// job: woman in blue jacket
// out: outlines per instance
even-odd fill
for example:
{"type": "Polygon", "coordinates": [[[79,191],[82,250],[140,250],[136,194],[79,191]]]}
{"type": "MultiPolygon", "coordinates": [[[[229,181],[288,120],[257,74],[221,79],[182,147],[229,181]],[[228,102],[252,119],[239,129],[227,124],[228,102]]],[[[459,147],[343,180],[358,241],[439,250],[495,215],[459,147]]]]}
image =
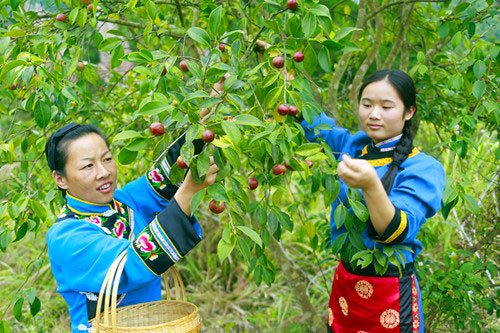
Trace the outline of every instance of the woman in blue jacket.
{"type": "MultiPolygon", "coordinates": [[[[120,306],[161,300],[161,280],[159,276],[191,250],[202,238],[200,224],[190,215],[190,202],[195,193],[214,183],[218,167],[212,162],[204,183],[200,184],[194,183],[189,170],[181,186],[171,183],[169,177],[170,168],[177,159],[184,140],[180,139],[170,148],[164,160],[157,166],[138,179],[117,189],[117,167],[103,133],[93,126],[71,123],[56,131],[47,142],[45,152],[55,183],[63,191],[66,203],[58,219],[48,232],[47,237],[49,257],[53,274],[58,284],[58,291],[68,304],[73,332],[88,331],[96,312],[98,295],[102,283],[111,264],[121,252],[127,251],[127,260],[120,284],[120,306]]],[[[197,150],[201,151],[203,145],[198,143],[197,150]]]]}
{"type": "Polygon", "coordinates": [[[444,170],[439,162],[413,147],[412,120],[417,110],[414,82],[406,73],[398,70],[382,70],[374,73],[362,84],[359,95],[359,118],[362,131],[352,134],[345,129],[335,126],[334,121],[323,113],[310,124],[302,122],[309,140],[324,140],[335,152],[339,152],[338,174],[340,178],[340,194],[332,206],[331,219],[332,241],[347,231],[345,226],[337,228],[334,219],[335,208],[340,204],[349,207],[347,196],[348,187],[360,189],[370,216],[362,236],[365,246],[370,249],[404,245],[412,251],[403,250],[405,265],[401,276],[397,267],[391,264],[382,276],[376,274],[373,264],[365,268],[351,265],[345,254],[341,255],[341,261],[335,275],[329,305],[329,330],[336,332],[423,332],[422,300],[418,283],[414,275],[414,260],[423,247],[416,237],[421,226],[440,209],[445,182],[444,170]],[[313,130],[320,122],[332,125],[332,130],[313,130]]]}

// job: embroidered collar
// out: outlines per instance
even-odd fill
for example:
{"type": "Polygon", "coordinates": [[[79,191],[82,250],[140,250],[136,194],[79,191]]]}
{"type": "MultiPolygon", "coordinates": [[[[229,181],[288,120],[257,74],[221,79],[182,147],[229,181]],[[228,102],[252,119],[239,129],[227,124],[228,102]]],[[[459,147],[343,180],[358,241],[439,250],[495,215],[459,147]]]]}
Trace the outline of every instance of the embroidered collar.
{"type": "Polygon", "coordinates": [[[381,152],[390,151],[395,149],[397,144],[401,138],[402,136],[402,134],[399,135],[394,137],[383,141],[378,143],[379,144],[375,144],[374,147],[379,148],[381,152]]]}
{"type": "Polygon", "coordinates": [[[98,215],[100,216],[105,214],[108,215],[117,211],[116,209],[121,210],[120,203],[114,200],[107,204],[103,204],[91,203],[80,199],[75,197],[68,193],[66,195],[66,204],[69,209],[74,212],[80,215],[88,215],[86,216],[94,215],[98,215]]]}

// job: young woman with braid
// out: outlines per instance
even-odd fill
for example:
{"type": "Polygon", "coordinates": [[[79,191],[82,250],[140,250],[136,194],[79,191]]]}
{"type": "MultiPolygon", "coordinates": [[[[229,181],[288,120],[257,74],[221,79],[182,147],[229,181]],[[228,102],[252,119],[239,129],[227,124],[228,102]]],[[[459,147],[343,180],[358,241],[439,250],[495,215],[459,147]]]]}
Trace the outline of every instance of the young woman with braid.
{"type": "Polygon", "coordinates": [[[391,264],[382,276],[376,274],[373,264],[365,268],[351,265],[345,251],[341,252],[341,260],[335,274],[329,304],[329,319],[328,328],[330,332],[423,332],[422,301],[418,282],[414,274],[414,262],[423,245],[417,239],[417,234],[421,226],[440,209],[445,182],[444,170],[439,162],[413,147],[413,136],[411,123],[417,109],[414,83],[410,76],[400,70],[382,70],[374,73],[363,83],[359,95],[359,117],[362,130],[352,135],[345,129],[335,126],[333,120],[324,114],[315,118],[312,124],[302,121],[308,139],[314,141],[324,140],[335,152],[340,152],[338,168],[340,194],[332,206],[331,217],[331,227],[332,241],[347,231],[345,227],[337,228],[334,219],[335,208],[341,203],[349,207],[347,196],[348,187],[360,189],[370,217],[361,236],[368,249],[405,245],[413,251],[402,250],[406,263],[401,276],[397,267],[391,264]],[[320,122],[332,125],[332,130],[314,130],[320,122]]]}

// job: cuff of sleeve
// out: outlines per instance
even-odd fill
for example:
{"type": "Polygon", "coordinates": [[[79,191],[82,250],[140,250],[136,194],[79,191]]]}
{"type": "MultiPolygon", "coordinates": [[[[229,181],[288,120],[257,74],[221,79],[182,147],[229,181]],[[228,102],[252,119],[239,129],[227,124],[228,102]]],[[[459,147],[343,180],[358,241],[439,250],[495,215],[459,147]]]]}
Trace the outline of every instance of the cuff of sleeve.
{"type": "Polygon", "coordinates": [[[375,230],[370,220],[368,222],[368,226],[367,233],[370,238],[379,243],[391,246],[401,243],[405,238],[408,232],[408,227],[407,216],[405,212],[395,207],[395,212],[394,216],[389,225],[385,231],[383,235],[379,236],[375,230]]]}
{"type": "Polygon", "coordinates": [[[186,215],[180,208],[175,199],[172,199],[165,209],[160,213],[156,217],[134,240],[134,250],[148,268],[156,275],[160,275],[179,260],[197,244],[201,239],[198,235],[194,227],[195,219],[186,215]]]}

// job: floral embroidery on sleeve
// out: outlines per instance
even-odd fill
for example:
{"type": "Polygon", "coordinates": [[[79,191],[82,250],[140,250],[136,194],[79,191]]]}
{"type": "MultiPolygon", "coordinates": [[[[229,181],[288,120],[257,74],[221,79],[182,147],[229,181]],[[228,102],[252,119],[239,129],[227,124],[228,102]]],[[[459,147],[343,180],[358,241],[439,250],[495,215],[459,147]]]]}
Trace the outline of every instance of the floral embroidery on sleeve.
{"type": "Polygon", "coordinates": [[[155,168],[148,173],[148,177],[151,181],[151,183],[155,189],[161,190],[163,189],[168,185],[164,182],[165,178],[162,174],[162,172],[159,168],[155,168]]]}
{"type": "Polygon", "coordinates": [[[151,241],[152,236],[145,231],[140,234],[137,238],[135,242],[136,247],[139,248],[140,252],[139,254],[144,260],[148,260],[152,261],[156,259],[159,255],[163,253],[160,247],[157,247],[155,243],[151,241]]]}

